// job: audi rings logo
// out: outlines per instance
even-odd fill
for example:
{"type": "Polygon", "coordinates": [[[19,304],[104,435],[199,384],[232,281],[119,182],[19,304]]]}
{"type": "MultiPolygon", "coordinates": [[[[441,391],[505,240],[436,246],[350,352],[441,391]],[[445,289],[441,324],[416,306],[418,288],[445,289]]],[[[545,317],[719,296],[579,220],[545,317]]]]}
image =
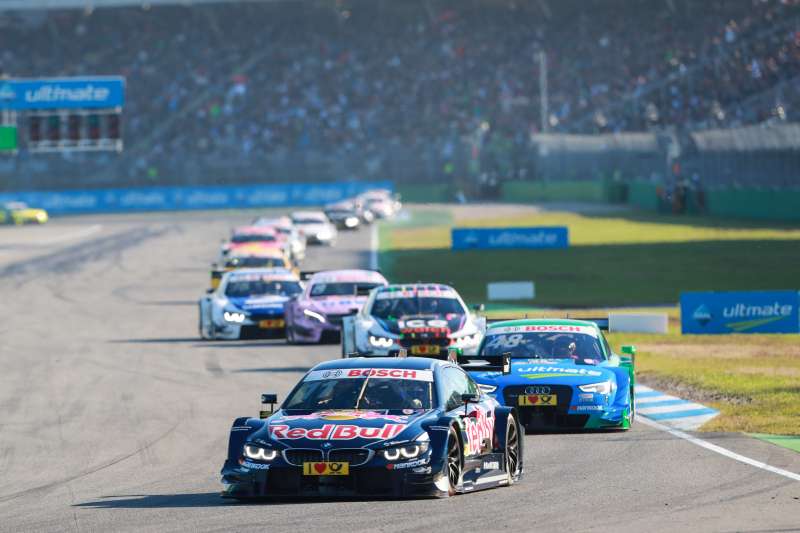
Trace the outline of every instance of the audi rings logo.
{"type": "Polygon", "coordinates": [[[529,386],[525,388],[525,395],[544,395],[551,394],[551,390],[550,387],[544,386],[529,386]]]}

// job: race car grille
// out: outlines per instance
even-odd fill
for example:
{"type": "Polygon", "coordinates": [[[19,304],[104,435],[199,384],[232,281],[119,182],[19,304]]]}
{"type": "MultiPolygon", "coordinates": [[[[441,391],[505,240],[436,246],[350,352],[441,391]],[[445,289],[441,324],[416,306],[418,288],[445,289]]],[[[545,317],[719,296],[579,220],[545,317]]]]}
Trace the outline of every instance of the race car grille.
{"type": "Polygon", "coordinates": [[[303,466],[303,462],[321,462],[323,459],[323,454],[321,450],[309,449],[288,449],[283,451],[283,455],[286,462],[295,466],[303,466]]]}
{"type": "Polygon", "coordinates": [[[364,449],[338,449],[332,450],[328,453],[328,460],[334,462],[348,462],[352,468],[352,466],[358,466],[366,463],[371,459],[372,451],[364,449]]]}
{"type": "Polygon", "coordinates": [[[328,323],[335,325],[341,325],[343,321],[344,317],[353,316],[355,312],[351,313],[339,314],[328,314],[326,315],[328,323]]]}
{"type": "MultiPolygon", "coordinates": [[[[567,412],[571,401],[572,393],[572,387],[565,385],[538,385],[537,383],[536,387],[548,387],[551,393],[557,395],[557,406],[554,409],[559,412],[567,412]]],[[[522,385],[520,386],[513,386],[505,387],[503,393],[506,405],[514,406],[518,406],[518,396],[526,394],[525,390],[528,386],[522,385]]],[[[532,410],[542,409],[552,411],[554,408],[550,407],[516,407],[519,409],[528,410],[532,410]]]]}

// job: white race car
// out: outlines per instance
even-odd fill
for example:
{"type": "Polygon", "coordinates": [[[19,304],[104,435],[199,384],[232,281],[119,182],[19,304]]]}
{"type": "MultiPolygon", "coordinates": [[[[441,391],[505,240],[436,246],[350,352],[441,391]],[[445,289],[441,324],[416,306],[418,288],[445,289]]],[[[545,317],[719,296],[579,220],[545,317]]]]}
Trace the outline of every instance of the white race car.
{"type": "Polygon", "coordinates": [[[342,357],[361,356],[385,356],[404,348],[412,355],[445,358],[449,346],[461,348],[466,355],[476,353],[485,329],[485,319],[471,314],[458,293],[450,286],[435,284],[404,284],[375,288],[358,314],[344,318],[342,332],[342,357]]]}
{"type": "Polygon", "coordinates": [[[331,245],[335,244],[337,236],[336,226],[331,223],[323,211],[296,211],[291,213],[290,217],[293,223],[306,238],[309,244],[320,244],[331,245]]]}
{"type": "Polygon", "coordinates": [[[211,289],[199,300],[199,332],[202,339],[221,339],[230,340],[250,338],[280,338],[285,337],[284,303],[302,292],[302,287],[298,277],[290,271],[282,268],[272,269],[241,269],[225,273],[216,289],[211,289]]]}

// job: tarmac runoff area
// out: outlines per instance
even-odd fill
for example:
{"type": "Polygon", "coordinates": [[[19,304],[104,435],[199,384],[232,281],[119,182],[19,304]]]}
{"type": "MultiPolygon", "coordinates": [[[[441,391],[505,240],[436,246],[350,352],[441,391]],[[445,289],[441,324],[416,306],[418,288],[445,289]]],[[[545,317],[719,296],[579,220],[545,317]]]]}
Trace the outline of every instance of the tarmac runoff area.
{"type": "MultiPolygon", "coordinates": [[[[274,341],[202,342],[197,338],[197,299],[208,285],[208,269],[231,226],[250,221],[253,213],[207,212],[56,218],[46,227],[3,228],[0,232],[0,283],[8,299],[0,311],[0,349],[0,531],[295,531],[303,529],[361,531],[447,531],[504,529],[522,531],[792,531],[800,525],[800,453],[742,434],[698,434],[639,416],[631,431],[529,435],[525,439],[526,475],[518,485],[441,500],[403,501],[321,501],[242,505],[219,499],[219,475],[231,422],[237,416],[257,414],[260,392],[275,392],[282,398],[311,365],[339,356],[339,346],[297,347],[274,341]]],[[[304,266],[307,270],[369,265],[371,231],[342,234],[336,249],[313,248],[304,266]]],[[[640,414],[655,407],[656,400],[640,404],[640,414]]]]}

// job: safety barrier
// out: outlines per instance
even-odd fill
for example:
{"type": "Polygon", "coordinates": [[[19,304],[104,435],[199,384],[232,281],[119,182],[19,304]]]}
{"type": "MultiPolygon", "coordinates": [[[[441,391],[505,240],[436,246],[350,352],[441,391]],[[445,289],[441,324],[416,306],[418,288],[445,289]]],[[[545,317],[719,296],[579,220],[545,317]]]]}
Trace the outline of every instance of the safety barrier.
{"type": "Polygon", "coordinates": [[[66,214],[112,212],[188,210],[269,207],[303,206],[320,205],[346,199],[366,190],[378,188],[393,189],[393,184],[388,181],[374,182],[360,182],[272,184],[262,184],[245,186],[169,187],[59,191],[35,191],[0,194],[0,202],[21,200],[32,206],[44,208],[54,214],[66,214]]]}

